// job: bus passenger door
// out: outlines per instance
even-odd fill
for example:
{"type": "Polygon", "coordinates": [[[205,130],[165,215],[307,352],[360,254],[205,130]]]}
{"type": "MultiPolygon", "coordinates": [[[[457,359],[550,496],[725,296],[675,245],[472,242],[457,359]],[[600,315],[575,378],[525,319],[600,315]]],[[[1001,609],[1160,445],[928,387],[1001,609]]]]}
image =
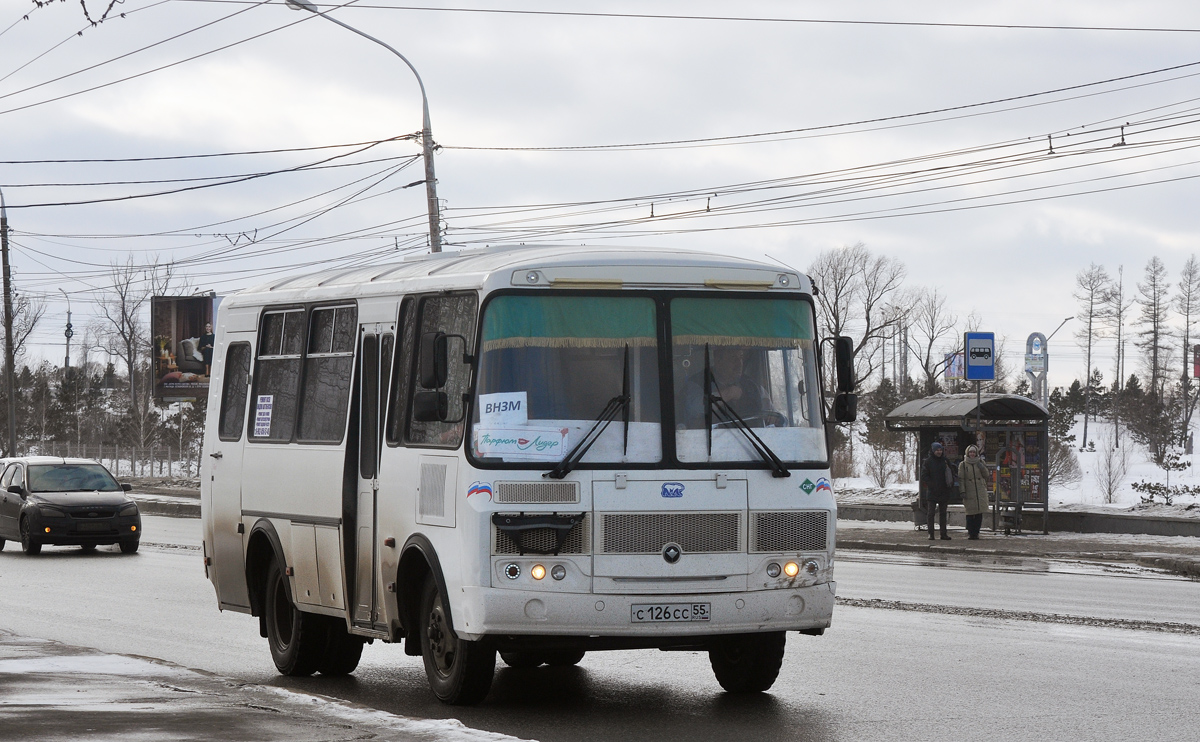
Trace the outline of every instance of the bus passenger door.
{"type": "Polygon", "coordinates": [[[246,407],[252,355],[250,342],[234,342],[228,344],[224,357],[214,368],[213,381],[222,391],[215,436],[210,433],[205,436],[207,455],[203,460],[201,474],[209,478],[209,521],[212,531],[208,544],[214,572],[212,576],[220,606],[249,611],[250,604],[245,569],[242,527],[242,499],[241,478],[245,432],[246,407]]]}
{"type": "Polygon", "coordinates": [[[358,473],[356,512],[355,560],[352,622],[357,626],[368,628],[382,620],[379,609],[377,524],[378,518],[378,469],[382,443],[382,429],[394,338],[392,333],[380,334],[381,325],[372,323],[360,327],[362,342],[358,416],[359,420],[358,473]]]}

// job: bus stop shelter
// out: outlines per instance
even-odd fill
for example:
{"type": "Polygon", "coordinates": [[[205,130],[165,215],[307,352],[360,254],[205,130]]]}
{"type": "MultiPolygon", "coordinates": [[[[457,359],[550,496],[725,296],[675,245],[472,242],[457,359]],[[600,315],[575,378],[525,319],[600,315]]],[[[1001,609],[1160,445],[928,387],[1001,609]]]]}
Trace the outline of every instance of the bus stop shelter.
{"type": "Polygon", "coordinates": [[[1036,401],[1019,395],[969,393],[965,394],[939,394],[904,403],[884,416],[889,431],[916,433],[919,446],[915,474],[919,479],[921,463],[935,441],[943,443],[946,458],[956,466],[962,460],[969,445],[977,444],[992,476],[992,530],[996,530],[1002,521],[1006,534],[1020,529],[1022,511],[1032,508],[1041,511],[1044,534],[1048,523],[1048,486],[1046,474],[1049,411],[1036,401]]]}

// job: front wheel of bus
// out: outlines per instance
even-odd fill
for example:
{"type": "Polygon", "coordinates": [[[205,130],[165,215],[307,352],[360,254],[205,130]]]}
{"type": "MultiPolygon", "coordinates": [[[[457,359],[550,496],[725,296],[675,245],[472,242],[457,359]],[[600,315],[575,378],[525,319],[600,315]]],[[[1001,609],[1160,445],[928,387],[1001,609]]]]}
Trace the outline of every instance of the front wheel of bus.
{"type": "Polygon", "coordinates": [[[784,632],[770,632],[772,633],[733,635],[715,639],[709,648],[710,662],[717,680],[726,691],[732,693],[751,693],[764,692],[772,686],[780,671],[784,654],[786,636],[784,632]]]}
{"type": "Polygon", "coordinates": [[[445,600],[433,579],[429,578],[424,586],[421,604],[421,648],[426,673],[432,690],[440,701],[454,705],[472,705],[480,702],[489,692],[495,670],[496,652],[494,648],[483,643],[458,639],[450,624],[445,607],[445,600]]]}
{"type": "Polygon", "coordinates": [[[272,560],[266,574],[266,583],[264,592],[267,635],[272,658],[279,672],[292,676],[310,676],[316,670],[326,644],[327,632],[321,616],[307,614],[296,608],[291,598],[289,582],[276,560],[272,560]]]}

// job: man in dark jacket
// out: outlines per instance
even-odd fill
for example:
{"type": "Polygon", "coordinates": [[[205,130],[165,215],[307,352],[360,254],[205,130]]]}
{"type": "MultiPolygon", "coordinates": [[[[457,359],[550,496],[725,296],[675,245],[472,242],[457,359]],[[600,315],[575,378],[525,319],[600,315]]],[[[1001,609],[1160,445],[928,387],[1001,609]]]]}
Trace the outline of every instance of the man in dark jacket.
{"type": "Polygon", "coordinates": [[[943,445],[939,442],[933,442],[929,456],[922,463],[920,485],[928,502],[927,515],[927,524],[930,540],[934,539],[934,510],[938,510],[941,539],[950,540],[947,530],[947,507],[954,488],[954,472],[945,459],[943,445]]]}

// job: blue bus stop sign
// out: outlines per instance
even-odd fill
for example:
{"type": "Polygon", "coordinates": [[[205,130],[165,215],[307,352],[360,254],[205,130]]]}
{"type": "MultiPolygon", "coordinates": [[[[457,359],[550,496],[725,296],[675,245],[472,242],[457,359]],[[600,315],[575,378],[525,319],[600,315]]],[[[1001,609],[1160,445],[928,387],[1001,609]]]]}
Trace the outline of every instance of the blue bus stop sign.
{"type": "Polygon", "coordinates": [[[988,332],[965,332],[964,337],[964,345],[966,358],[965,369],[965,379],[978,381],[995,380],[995,344],[994,333],[988,332]]]}

